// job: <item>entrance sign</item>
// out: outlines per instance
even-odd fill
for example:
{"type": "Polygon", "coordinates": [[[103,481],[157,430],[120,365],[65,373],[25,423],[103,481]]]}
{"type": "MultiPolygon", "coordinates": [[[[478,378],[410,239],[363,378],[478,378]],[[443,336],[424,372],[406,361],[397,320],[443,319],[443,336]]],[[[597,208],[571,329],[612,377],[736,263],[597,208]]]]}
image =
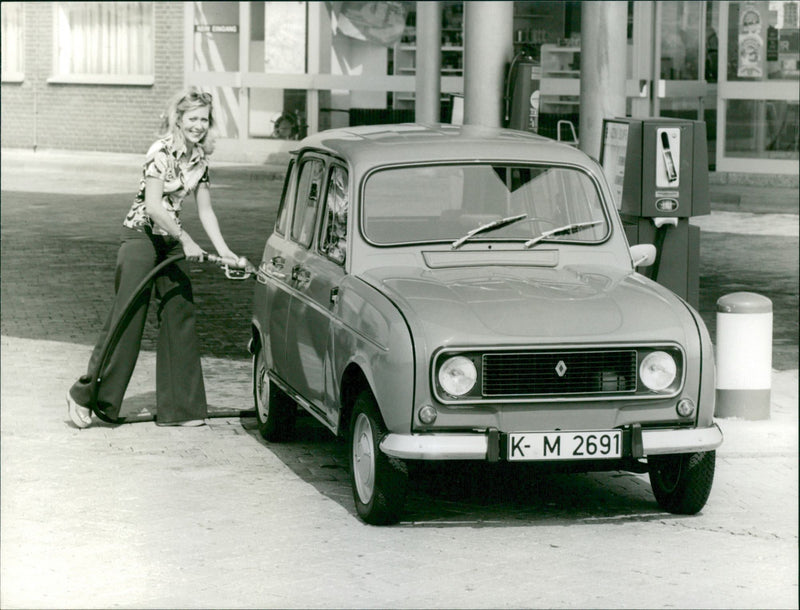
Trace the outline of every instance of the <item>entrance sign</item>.
{"type": "Polygon", "coordinates": [[[230,33],[237,34],[239,30],[238,25],[229,25],[217,24],[213,25],[207,24],[195,24],[194,31],[200,33],[230,33]]]}

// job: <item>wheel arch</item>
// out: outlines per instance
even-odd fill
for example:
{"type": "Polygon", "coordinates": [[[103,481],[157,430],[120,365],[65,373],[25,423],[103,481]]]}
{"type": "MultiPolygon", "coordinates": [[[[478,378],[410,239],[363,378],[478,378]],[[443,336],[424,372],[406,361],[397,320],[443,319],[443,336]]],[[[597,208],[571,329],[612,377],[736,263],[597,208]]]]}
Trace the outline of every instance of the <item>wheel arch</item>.
{"type": "Polygon", "coordinates": [[[248,342],[247,348],[249,355],[255,355],[256,347],[262,343],[261,334],[260,330],[255,322],[251,322],[250,329],[250,338],[248,342]]]}
{"type": "MultiPolygon", "coordinates": [[[[342,375],[340,387],[340,394],[339,399],[341,408],[339,416],[338,434],[344,437],[348,434],[353,410],[356,399],[361,392],[365,390],[369,390],[373,396],[377,396],[364,371],[359,364],[355,362],[351,362],[345,369],[342,375]]],[[[378,404],[378,412],[381,417],[380,408],[378,404]]]]}

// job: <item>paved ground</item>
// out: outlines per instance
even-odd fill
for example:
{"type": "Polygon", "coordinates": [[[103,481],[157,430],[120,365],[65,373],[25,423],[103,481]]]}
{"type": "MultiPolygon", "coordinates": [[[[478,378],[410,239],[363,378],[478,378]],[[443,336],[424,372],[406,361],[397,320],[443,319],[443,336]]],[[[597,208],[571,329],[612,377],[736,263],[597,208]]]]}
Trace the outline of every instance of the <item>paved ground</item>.
{"type": "MultiPolygon", "coordinates": [[[[88,355],[88,347],[66,343],[2,337],[2,536],[0,605],[4,608],[169,607],[477,608],[562,607],[793,608],[798,602],[797,493],[797,371],[775,373],[772,419],[760,422],[721,420],[726,440],[719,454],[715,484],[709,503],[699,517],[680,518],[658,510],[645,476],[622,473],[563,475],[483,465],[425,469],[415,476],[405,521],[389,529],[364,526],[355,515],[347,479],[345,447],[306,418],[295,442],[266,446],[253,430],[254,419],[216,418],[204,429],[159,428],[150,423],[76,430],[65,421],[61,395],[88,355]]],[[[222,410],[249,405],[247,363],[205,358],[211,402],[222,410]]],[[[133,412],[152,402],[154,354],[145,352],[125,406],[133,412]]]]}
{"type": "MultiPolygon", "coordinates": [[[[75,429],[66,421],[62,394],[86,364],[97,321],[105,314],[114,231],[130,198],[128,164],[86,168],[91,155],[54,167],[16,165],[2,155],[2,307],[0,457],[0,608],[171,607],[392,607],[557,607],[798,608],[798,485],[797,268],[794,256],[760,258],[797,250],[797,216],[751,216],[747,210],[720,211],[705,219],[703,256],[722,283],[703,287],[710,294],[726,288],[723,262],[754,283],[768,266],[779,276],[768,281],[780,326],[779,370],[774,371],[771,420],[763,421],[720,420],[726,440],[719,452],[714,490],[701,515],[679,518],[658,510],[645,476],[622,473],[564,475],[536,469],[465,465],[416,470],[404,522],[389,528],[367,527],[356,518],[347,476],[345,447],[307,417],[302,418],[295,441],[271,446],[260,440],[251,418],[226,416],[250,408],[249,368],[238,332],[247,315],[249,286],[228,283],[199,266],[194,281],[205,313],[204,370],[214,417],[208,427],[193,429],[160,428],[150,423],[75,429]]],[[[280,188],[280,181],[265,181],[262,169],[226,168],[217,172],[215,199],[223,227],[237,252],[256,257],[275,214],[268,201],[280,188]],[[228,214],[222,203],[234,201],[236,214],[228,214]]],[[[124,405],[126,414],[147,414],[153,406],[154,353],[144,350],[124,405]]]]}

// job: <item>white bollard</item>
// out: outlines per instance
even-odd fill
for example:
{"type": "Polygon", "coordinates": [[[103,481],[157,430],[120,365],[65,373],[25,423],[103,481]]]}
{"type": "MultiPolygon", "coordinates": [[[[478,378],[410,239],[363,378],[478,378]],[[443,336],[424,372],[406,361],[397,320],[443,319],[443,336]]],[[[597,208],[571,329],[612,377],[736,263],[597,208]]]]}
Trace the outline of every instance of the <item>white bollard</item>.
{"type": "Polygon", "coordinates": [[[751,420],[769,419],[770,415],[772,364],[772,329],[773,317],[771,300],[761,295],[748,292],[739,292],[724,296],[717,300],[716,329],[716,400],[715,415],[722,418],[735,417],[751,420]]]}

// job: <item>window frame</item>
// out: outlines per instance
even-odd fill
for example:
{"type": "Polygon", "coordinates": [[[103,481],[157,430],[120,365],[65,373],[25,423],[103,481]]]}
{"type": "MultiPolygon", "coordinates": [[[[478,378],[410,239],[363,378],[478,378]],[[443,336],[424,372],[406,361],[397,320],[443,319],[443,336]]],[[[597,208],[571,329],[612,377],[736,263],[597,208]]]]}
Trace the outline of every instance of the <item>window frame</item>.
{"type": "Polygon", "coordinates": [[[25,4],[21,2],[17,3],[8,2],[10,3],[3,3],[4,8],[8,9],[12,6],[19,11],[20,21],[18,25],[18,29],[21,39],[19,42],[20,52],[20,66],[15,66],[16,70],[1,70],[0,82],[7,83],[23,83],[25,79],[25,26],[26,22],[25,15],[25,4]]]}
{"type": "MultiPolygon", "coordinates": [[[[156,59],[155,50],[156,23],[155,16],[157,3],[141,2],[141,4],[150,5],[150,43],[148,51],[150,52],[152,72],[148,74],[119,74],[97,73],[86,73],[64,74],[59,72],[60,56],[60,8],[71,3],[62,1],[52,3],[53,34],[52,69],[51,76],[47,78],[47,83],[58,84],[122,85],[131,86],[152,86],[155,82],[155,63],[156,59]]],[[[88,2],[84,4],[105,4],[101,2],[88,2]]]]}
{"type": "MultiPolygon", "coordinates": [[[[376,173],[395,170],[449,166],[465,168],[472,166],[489,166],[496,165],[510,167],[536,167],[549,170],[557,169],[573,171],[583,176],[592,185],[597,196],[597,203],[606,229],[603,236],[592,241],[561,238],[547,241],[551,244],[596,247],[604,244],[609,241],[614,233],[611,211],[614,206],[613,200],[606,198],[598,176],[584,166],[567,163],[550,163],[487,158],[478,160],[447,160],[435,162],[402,163],[377,166],[362,176],[358,189],[359,207],[358,230],[362,239],[371,246],[379,248],[389,248],[441,244],[446,244],[453,240],[448,237],[430,239],[424,238],[386,243],[377,241],[367,232],[367,195],[366,190],[368,182],[376,173]]],[[[505,241],[511,243],[520,241],[524,238],[494,237],[488,236],[477,236],[470,242],[505,241]]]]}

